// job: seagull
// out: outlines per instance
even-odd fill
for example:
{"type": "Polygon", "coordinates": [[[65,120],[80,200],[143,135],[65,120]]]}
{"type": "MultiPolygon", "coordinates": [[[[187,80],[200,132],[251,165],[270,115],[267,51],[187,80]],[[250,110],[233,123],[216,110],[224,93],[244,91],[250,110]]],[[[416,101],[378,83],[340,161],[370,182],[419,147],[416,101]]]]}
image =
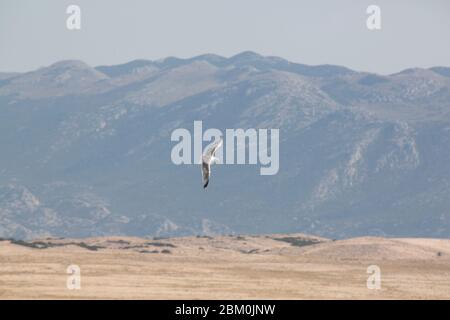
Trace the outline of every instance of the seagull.
{"type": "Polygon", "coordinates": [[[203,187],[204,189],[208,186],[209,180],[211,173],[211,165],[218,162],[218,158],[215,157],[215,154],[218,149],[222,146],[222,141],[223,143],[222,136],[219,141],[213,144],[206,152],[202,157],[202,167],[203,187]]]}

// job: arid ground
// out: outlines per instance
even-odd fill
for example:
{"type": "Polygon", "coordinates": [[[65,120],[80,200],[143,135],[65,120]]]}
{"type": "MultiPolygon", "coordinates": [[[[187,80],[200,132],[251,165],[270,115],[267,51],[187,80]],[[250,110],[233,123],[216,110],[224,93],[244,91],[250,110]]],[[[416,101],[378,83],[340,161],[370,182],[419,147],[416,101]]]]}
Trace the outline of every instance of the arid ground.
{"type": "Polygon", "coordinates": [[[4,239],[0,241],[0,299],[100,299],[318,299],[450,299],[450,239],[393,239],[369,237],[335,241],[298,234],[281,235],[273,234],[261,236],[190,237],[161,239],[118,237],[79,239],[48,239],[25,242],[4,239]],[[77,265],[80,269],[81,289],[71,289],[67,287],[68,265],[77,265]],[[368,289],[367,280],[370,275],[366,269],[372,265],[377,265],[381,272],[381,289],[368,289]]]}

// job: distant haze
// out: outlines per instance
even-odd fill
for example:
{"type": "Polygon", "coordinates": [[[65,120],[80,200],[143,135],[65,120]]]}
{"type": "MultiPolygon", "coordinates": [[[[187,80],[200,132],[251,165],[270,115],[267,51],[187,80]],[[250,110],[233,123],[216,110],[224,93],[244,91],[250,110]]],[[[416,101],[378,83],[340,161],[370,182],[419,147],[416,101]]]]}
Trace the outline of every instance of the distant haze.
{"type": "Polygon", "coordinates": [[[28,71],[66,59],[80,59],[94,66],[123,63],[135,59],[156,59],[169,56],[185,58],[208,52],[228,57],[245,50],[252,50],[264,55],[280,56],[292,61],[310,64],[332,64],[343,65],[357,70],[388,74],[412,67],[450,66],[450,42],[447,38],[450,33],[450,1],[442,0],[420,1],[345,0],[339,1],[309,1],[223,0],[215,1],[203,0],[181,1],[170,0],[146,1],[76,0],[50,1],[2,0],[0,4],[0,71],[28,71]],[[369,31],[366,27],[366,9],[371,3],[381,7],[382,27],[381,31],[369,31]],[[81,7],[81,30],[69,31],[66,27],[66,8],[73,3],[81,7]]]}

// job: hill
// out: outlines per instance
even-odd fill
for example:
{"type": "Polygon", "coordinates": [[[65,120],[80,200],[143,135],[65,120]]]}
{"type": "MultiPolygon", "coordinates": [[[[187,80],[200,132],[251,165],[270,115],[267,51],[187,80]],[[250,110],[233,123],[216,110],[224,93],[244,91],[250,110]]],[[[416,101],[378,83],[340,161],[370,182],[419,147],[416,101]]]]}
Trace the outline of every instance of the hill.
{"type": "Polygon", "coordinates": [[[387,76],[354,71],[344,67],[331,65],[311,66],[295,63],[276,57],[265,57],[252,52],[244,52],[229,58],[208,54],[186,59],[171,57],[157,61],[139,60],[120,65],[92,67],[80,61],[63,61],[26,73],[3,74],[0,78],[0,236],[27,239],[50,236],[83,237],[116,235],[131,236],[167,236],[212,235],[234,233],[310,233],[329,238],[343,238],[363,236],[430,237],[450,237],[450,81],[448,68],[438,67],[427,69],[413,68],[387,76]],[[176,127],[192,130],[193,120],[202,120],[204,128],[280,128],[280,169],[276,176],[259,176],[259,166],[217,166],[207,192],[202,190],[199,166],[175,166],[170,160],[171,147],[170,134],[176,127]]]}
{"type": "Polygon", "coordinates": [[[366,237],[335,241],[301,234],[272,234],[259,236],[251,235],[209,237],[205,236],[174,238],[107,237],[80,239],[43,239],[30,241],[0,240],[0,298],[67,299],[73,298],[92,299],[314,299],[448,299],[450,290],[448,279],[450,263],[450,239],[395,239],[366,237]],[[81,290],[69,290],[66,286],[68,266],[76,264],[80,269],[81,290]],[[379,266],[381,274],[381,288],[377,290],[367,289],[367,268],[373,265],[379,266]]]}

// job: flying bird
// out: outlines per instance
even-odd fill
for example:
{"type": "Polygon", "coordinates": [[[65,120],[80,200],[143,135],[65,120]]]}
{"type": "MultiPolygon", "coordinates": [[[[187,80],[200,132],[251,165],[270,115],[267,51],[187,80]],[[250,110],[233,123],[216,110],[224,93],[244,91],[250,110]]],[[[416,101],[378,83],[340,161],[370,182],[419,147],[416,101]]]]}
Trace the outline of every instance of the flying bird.
{"type": "Polygon", "coordinates": [[[211,165],[218,162],[218,158],[214,157],[216,152],[222,145],[222,141],[223,143],[222,136],[219,141],[213,144],[205,153],[202,157],[202,172],[203,184],[203,188],[205,188],[208,186],[209,180],[211,173],[211,165]]]}

